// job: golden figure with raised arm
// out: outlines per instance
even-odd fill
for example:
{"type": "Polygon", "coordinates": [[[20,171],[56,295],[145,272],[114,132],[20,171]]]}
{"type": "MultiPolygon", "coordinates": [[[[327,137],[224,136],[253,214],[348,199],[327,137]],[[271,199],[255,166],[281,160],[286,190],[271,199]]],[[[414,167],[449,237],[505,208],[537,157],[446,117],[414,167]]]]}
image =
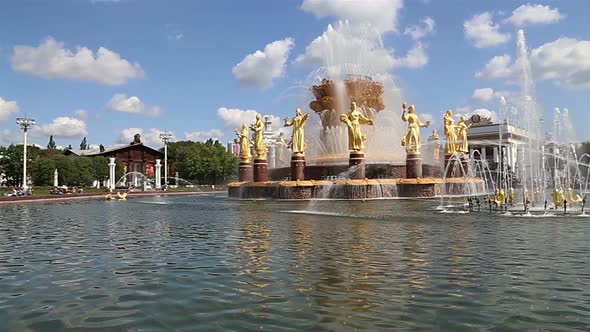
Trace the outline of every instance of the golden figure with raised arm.
{"type": "Polygon", "coordinates": [[[341,122],[345,123],[348,128],[349,146],[349,150],[353,151],[360,152],[364,149],[364,141],[366,140],[366,136],[362,134],[360,126],[362,124],[367,124],[372,125],[374,124],[373,120],[367,118],[358,110],[355,102],[351,102],[351,111],[346,114],[342,114],[340,117],[341,122]]]}
{"type": "Polygon", "coordinates": [[[265,129],[264,123],[262,119],[262,115],[258,113],[256,116],[256,122],[250,127],[254,133],[253,142],[254,149],[256,156],[256,158],[261,159],[266,159],[267,151],[266,145],[264,144],[263,137],[264,127],[265,129]]]}
{"type": "Polygon", "coordinates": [[[241,161],[246,162],[250,162],[251,157],[250,147],[249,130],[247,125],[243,123],[241,130],[241,132],[237,129],[234,131],[237,136],[239,140],[239,144],[240,148],[239,157],[241,161]]]}
{"type": "Polygon", "coordinates": [[[284,122],[285,127],[289,126],[293,126],[293,129],[291,143],[291,148],[294,155],[304,155],[306,147],[305,137],[304,132],[306,122],[309,117],[309,113],[303,114],[300,108],[296,108],[296,115],[290,121],[288,117],[285,117],[284,122]]]}
{"type": "Polygon", "coordinates": [[[459,152],[468,153],[469,151],[467,135],[467,130],[471,126],[467,124],[467,120],[465,116],[461,116],[460,120],[457,126],[456,125],[457,131],[457,144],[456,151],[459,152]]]}
{"type": "Polygon", "coordinates": [[[402,139],[401,145],[406,148],[407,153],[418,154],[420,150],[421,146],[420,135],[420,128],[426,128],[430,126],[430,121],[425,122],[427,123],[422,123],[418,116],[415,112],[415,106],[410,104],[409,108],[406,102],[402,103],[403,113],[401,119],[406,122],[408,122],[408,130],[406,134],[402,139]]]}
{"type": "Polygon", "coordinates": [[[449,109],[445,114],[444,119],[444,134],[446,138],[445,150],[445,154],[455,154],[457,151],[457,147],[456,143],[457,139],[457,132],[455,122],[452,116],[453,115],[452,110],[449,109]]]}

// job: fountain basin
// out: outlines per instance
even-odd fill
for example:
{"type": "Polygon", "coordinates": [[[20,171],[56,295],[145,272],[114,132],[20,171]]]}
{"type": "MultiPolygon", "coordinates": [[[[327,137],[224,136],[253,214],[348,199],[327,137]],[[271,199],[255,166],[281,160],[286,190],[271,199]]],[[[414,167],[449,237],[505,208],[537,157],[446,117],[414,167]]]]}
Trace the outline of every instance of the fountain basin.
{"type": "Polygon", "coordinates": [[[399,178],[389,179],[370,179],[316,180],[284,181],[249,182],[238,182],[230,183],[228,187],[228,197],[243,199],[370,199],[406,197],[418,197],[423,198],[436,197],[442,194],[467,194],[474,191],[483,192],[484,182],[481,178],[419,178],[415,179],[399,178]]]}

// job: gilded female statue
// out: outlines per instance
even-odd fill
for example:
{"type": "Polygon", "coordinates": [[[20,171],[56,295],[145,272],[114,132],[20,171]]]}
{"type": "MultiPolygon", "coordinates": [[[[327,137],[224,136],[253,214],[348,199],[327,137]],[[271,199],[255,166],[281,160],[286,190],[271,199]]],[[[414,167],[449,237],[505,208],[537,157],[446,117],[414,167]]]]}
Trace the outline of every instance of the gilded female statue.
{"type": "Polygon", "coordinates": [[[244,162],[249,162],[251,158],[249,132],[248,126],[245,124],[243,124],[240,133],[237,129],[234,131],[237,136],[239,140],[240,149],[239,156],[240,160],[244,162]]]}
{"type": "Polygon", "coordinates": [[[293,129],[291,143],[291,148],[294,155],[304,155],[306,147],[304,132],[306,122],[309,117],[309,113],[303,114],[302,113],[301,109],[297,108],[295,117],[294,117],[289,121],[289,117],[285,117],[284,122],[284,127],[293,126],[293,129]]]}
{"type": "Polygon", "coordinates": [[[284,153],[287,146],[287,145],[284,139],[284,134],[285,133],[281,132],[278,137],[275,143],[275,144],[277,148],[277,158],[281,166],[285,158],[284,153]]]}
{"type": "Polygon", "coordinates": [[[467,130],[471,126],[467,124],[467,120],[465,116],[462,116],[457,126],[457,144],[456,151],[459,152],[468,153],[469,151],[467,136],[467,130]]]}
{"type": "Polygon", "coordinates": [[[254,133],[254,139],[253,137],[254,145],[254,150],[256,154],[256,159],[266,159],[267,149],[265,145],[263,140],[264,124],[261,114],[256,114],[256,121],[251,127],[254,133]]]}
{"type": "Polygon", "coordinates": [[[401,117],[403,121],[408,122],[408,130],[406,134],[402,139],[401,145],[406,148],[407,153],[412,153],[414,154],[419,153],[421,147],[420,134],[420,128],[426,128],[430,125],[430,121],[425,122],[427,123],[422,123],[417,114],[415,114],[415,106],[410,104],[409,108],[405,101],[402,105],[403,110],[402,117],[401,117]],[[408,112],[406,114],[406,107],[408,112]]]}
{"type": "Polygon", "coordinates": [[[456,146],[457,136],[456,126],[454,120],[452,116],[452,110],[449,109],[445,114],[444,119],[444,134],[446,138],[445,154],[455,154],[457,151],[457,144],[456,146]]]}
{"type": "Polygon", "coordinates": [[[373,120],[367,118],[358,110],[355,102],[351,102],[351,111],[346,114],[342,114],[339,119],[346,124],[348,128],[349,144],[349,150],[360,152],[364,149],[364,140],[366,140],[366,136],[362,135],[360,124],[366,124],[373,125],[373,120]]]}

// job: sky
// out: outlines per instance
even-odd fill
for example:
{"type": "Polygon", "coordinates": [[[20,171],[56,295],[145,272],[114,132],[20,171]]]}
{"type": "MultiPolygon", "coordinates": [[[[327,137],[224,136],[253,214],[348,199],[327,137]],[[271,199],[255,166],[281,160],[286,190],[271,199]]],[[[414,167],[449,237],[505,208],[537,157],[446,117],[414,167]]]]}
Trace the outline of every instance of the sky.
{"type": "MultiPolygon", "coordinates": [[[[234,140],[233,130],[245,122],[252,123],[256,112],[274,116],[275,123],[299,107],[307,111],[312,96],[308,88],[316,82],[321,69],[352,55],[373,73],[384,74],[391,82],[386,88],[397,89],[402,99],[416,105],[416,111],[439,127],[444,110],[453,109],[461,115],[483,109],[498,113],[500,95],[509,99],[519,94],[516,37],[518,28],[525,31],[536,94],[535,98],[544,113],[546,129],[550,128],[554,108],[568,109],[572,125],[569,132],[578,139],[590,139],[590,1],[569,0],[530,2],[507,1],[409,0],[218,0],[214,1],[168,0],[3,0],[0,6],[0,145],[22,142],[22,133],[15,121],[25,115],[37,121],[29,133],[29,142],[45,146],[51,134],[58,145],[78,147],[84,136],[92,146],[132,142],[134,133],[140,133],[144,143],[157,148],[163,145],[157,135],[166,130],[172,132],[175,140],[234,140]]],[[[401,113],[400,105],[386,105],[388,110],[401,113]]]]}

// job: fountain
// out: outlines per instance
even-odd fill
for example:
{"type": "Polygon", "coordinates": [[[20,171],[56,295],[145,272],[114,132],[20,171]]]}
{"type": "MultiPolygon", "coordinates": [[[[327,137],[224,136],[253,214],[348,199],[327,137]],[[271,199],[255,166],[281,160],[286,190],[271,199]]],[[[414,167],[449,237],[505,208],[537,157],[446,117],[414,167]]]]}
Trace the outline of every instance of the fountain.
{"type": "MultiPolygon", "coordinates": [[[[402,104],[403,111],[398,108],[402,103],[399,92],[386,68],[379,68],[370,60],[373,53],[385,51],[379,34],[369,26],[351,26],[346,22],[342,22],[334,29],[329,26],[328,33],[322,37],[330,49],[330,54],[324,62],[324,66],[313,72],[314,84],[309,88],[311,100],[306,100],[313,116],[298,109],[293,119],[285,118],[285,126],[293,126],[291,166],[265,169],[258,167],[257,158],[252,166],[252,158],[249,147],[251,143],[247,128],[237,134],[241,145],[239,182],[229,184],[229,196],[239,198],[312,199],[316,198],[359,199],[393,197],[432,197],[448,191],[459,194],[476,192],[471,187],[483,188],[483,181],[467,171],[467,160],[463,150],[459,162],[465,171],[460,175],[443,176],[443,161],[437,156],[431,156],[438,148],[438,139],[420,142],[420,129],[429,126],[429,121],[421,122],[414,105],[402,104]],[[428,155],[424,162],[421,153],[423,144],[428,155]],[[305,140],[302,133],[308,118],[311,125],[305,131],[305,140]],[[409,130],[404,135],[406,123],[409,130]]],[[[255,156],[264,155],[263,147],[258,146],[260,135],[255,133],[252,146],[255,156]]],[[[466,139],[451,144],[467,143],[466,139]]],[[[459,125],[452,130],[461,129],[459,125]]]]}

